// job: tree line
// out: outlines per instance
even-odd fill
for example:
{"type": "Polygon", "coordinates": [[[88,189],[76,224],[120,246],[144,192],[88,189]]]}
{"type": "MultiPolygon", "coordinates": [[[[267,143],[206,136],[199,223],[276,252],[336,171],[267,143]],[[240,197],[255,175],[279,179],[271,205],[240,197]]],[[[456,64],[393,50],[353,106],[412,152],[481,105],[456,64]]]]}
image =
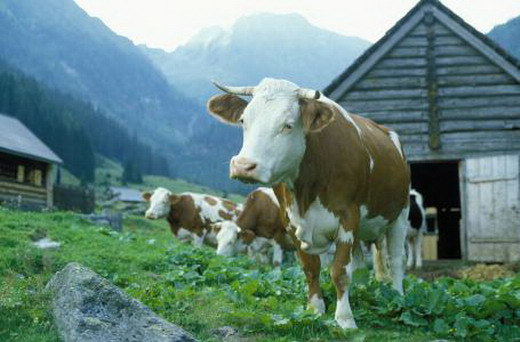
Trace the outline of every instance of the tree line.
{"type": "Polygon", "coordinates": [[[114,120],[110,118],[101,110],[87,103],[45,87],[34,79],[24,75],[19,71],[0,61],[0,112],[17,118],[22,122],[56,153],[64,162],[64,166],[84,183],[93,182],[95,173],[95,152],[120,162],[124,165],[131,165],[132,179],[140,179],[140,173],[171,176],[166,159],[141,141],[135,134],[129,132],[114,120]]]}

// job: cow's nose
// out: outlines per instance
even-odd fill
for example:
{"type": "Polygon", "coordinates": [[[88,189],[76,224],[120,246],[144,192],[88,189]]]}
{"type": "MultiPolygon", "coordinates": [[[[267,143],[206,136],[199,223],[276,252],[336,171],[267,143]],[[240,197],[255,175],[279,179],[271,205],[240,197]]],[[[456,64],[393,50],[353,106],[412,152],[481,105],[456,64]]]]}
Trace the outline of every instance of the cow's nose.
{"type": "Polygon", "coordinates": [[[230,178],[236,178],[244,180],[254,180],[255,178],[257,167],[257,163],[242,157],[235,157],[231,160],[230,167],[230,178]]]}
{"type": "Polygon", "coordinates": [[[145,213],[145,217],[148,219],[153,219],[155,218],[153,214],[154,213],[145,213]]]}

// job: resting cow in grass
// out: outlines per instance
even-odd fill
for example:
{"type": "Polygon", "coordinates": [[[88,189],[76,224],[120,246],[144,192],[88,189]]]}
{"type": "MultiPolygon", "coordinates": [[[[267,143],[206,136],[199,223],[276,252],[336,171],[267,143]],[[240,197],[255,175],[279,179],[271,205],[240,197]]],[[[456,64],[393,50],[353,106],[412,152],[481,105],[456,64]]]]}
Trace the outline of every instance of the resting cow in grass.
{"type": "Polygon", "coordinates": [[[330,270],[337,294],[336,321],[342,328],[355,328],[356,324],[349,303],[349,289],[353,268],[353,254],[362,241],[375,243],[378,248],[376,267],[385,267],[384,255],[388,255],[393,287],[402,294],[404,250],[408,212],[408,198],[410,183],[409,169],[396,133],[365,118],[347,113],[340,106],[317,91],[300,88],[287,80],[265,79],[256,87],[233,87],[217,86],[228,94],[213,96],[208,103],[208,111],[221,121],[243,127],[243,144],[239,154],[230,159],[230,177],[241,181],[268,184],[272,186],[280,204],[286,227],[296,227],[289,230],[297,249],[308,282],[308,305],[320,313],[325,313],[325,305],[319,283],[320,263],[319,255],[335,244],[337,249],[330,270]],[[388,253],[381,253],[381,246],[385,236],[388,253]],[[253,97],[249,103],[237,95],[253,97]]]}
{"type": "Polygon", "coordinates": [[[409,219],[409,226],[406,239],[407,245],[407,267],[412,268],[414,267],[418,269],[422,267],[422,247],[423,235],[426,230],[426,216],[423,202],[423,198],[421,194],[412,188],[410,191],[410,205],[408,221],[409,219]]]}
{"type": "Polygon", "coordinates": [[[269,188],[261,187],[250,193],[247,198],[242,211],[235,222],[227,222],[221,225],[221,229],[217,236],[218,247],[217,248],[217,254],[230,256],[242,251],[247,250],[250,256],[256,256],[261,255],[266,252],[267,247],[271,246],[273,250],[273,265],[278,268],[281,264],[283,255],[283,251],[294,251],[295,247],[282,222],[279,204],[273,190],[269,188]]]}
{"type": "Polygon", "coordinates": [[[203,243],[211,246],[216,247],[217,243],[216,238],[217,231],[213,228],[214,223],[226,220],[235,220],[240,212],[240,206],[228,200],[206,194],[186,193],[176,195],[164,188],[158,188],[151,192],[145,192],[142,196],[150,205],[144,216],[149,219],[155,219],[166,218],[174,235],[182,241],[189,240],[193,240],[193,244],[200,247],[203,243]]]}

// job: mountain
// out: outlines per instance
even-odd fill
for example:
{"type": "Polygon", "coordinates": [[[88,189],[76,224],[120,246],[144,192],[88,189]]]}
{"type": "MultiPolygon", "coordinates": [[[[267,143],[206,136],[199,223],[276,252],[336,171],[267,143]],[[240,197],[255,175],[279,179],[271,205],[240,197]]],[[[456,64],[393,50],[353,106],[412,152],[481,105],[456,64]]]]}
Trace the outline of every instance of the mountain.
{"type": "MultiPolygon", "coordinates": [[[[321,89],[341,72],[371,44],[359,38],[343,36],[314,26],[301,16],[296,14],[279,15],[264,13],[241,18],[228,30],[218,27],[211,27],[203,30],[195,36],[186,44],[169,53],[159,49],[141,48],[174,86],[188,96],[203,105],[210,96],[220,92],[211,84],[210,80],[217,80],[228,85],[255,85],[264,77],[274,77],[288,79],[304,87],[321,89]]],[[[189,148],[183,150],[177,170],[179,176],[217,188],[244,193],[252,188],[228,179],[228,163],[231,156],[237,153],[241,145],[241,130],[233,127],[226,126],[204,113],[197,119],[196,129],[189,143],[189,148]]]]}
{"type": "Polygon", "coordinates": [[[98,19],[91,17],[71,0],[1,0],[0,5],[0,57],[6,61],[47,86],[89,102],[96,108],[102,108],[104,112],[143,139],[166,151],[170,148],[186,141],[191,133],[189,129],[194,112],[199,112],[203,109],[188,100],[171,86],[143,53],[128,39],[114,33],[98,19]]]}
{"type": "Polygon", "coordinates": [[[25,76],[22,72],[0,60],[0,113],[4,113],[17,118],[33,131],[36,135],[61,157],[64,162],[64,167],[83,182],[94,182],[95,152],[130,166],[137,172],[144,172],[150,174],[156,174],[169,175],[169,170],[165,158],[130,134],[119,124],[98,109],[93,108],[90,104],[78,100],[41,85],[38,81],[33,78],[25,76]]]}
{"type": "Polygon", "coordinates": [[[506,23],[501,25],[495,26],[488,34],[488,36],[498,43],[504,49],[517,58],[520,59],[520,16],[519,16],[510,20],[506,23]]]}
{"type": "Polygon", "coordinates": [[[190,96],[203,103],[216,91],[209,80],[214,79],[226,84],[235,85],[255,85],[264,77],[285,78],[307,88],[323,88],[371,44],[359,38],[345,36],[313,26],[303,17],[297,14],[275,14],[265,13],[242,17],[228,30],[218,27],[212,27],[202,30],[186,44],[169,53],[159,49],[149,49],[143,46],[141,48],[164,74],[168,80],[186,95],[190,96]]]}

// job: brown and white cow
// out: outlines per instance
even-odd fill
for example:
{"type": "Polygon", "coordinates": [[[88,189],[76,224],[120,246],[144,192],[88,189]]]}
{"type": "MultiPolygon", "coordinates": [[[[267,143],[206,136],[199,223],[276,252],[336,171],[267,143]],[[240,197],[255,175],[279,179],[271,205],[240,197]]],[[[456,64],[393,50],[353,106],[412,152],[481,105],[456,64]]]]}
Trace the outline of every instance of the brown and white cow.
{"type": "Polygon", "coordinates": [[[410,200],[408,222],[409,220],[409,227],[407,231],[406,241],[407,251],[407,268],[412,269],[414,266],[417,270],[422,267],[422,246],[423,236],[426,231],[426,213],[424,207],[422,195],[414,189],[410,189],[410,200]]]}
{"type": "Polygon", "coordinates": [[[273,248],[273,256],[272,260],[275,267],[280,267],[283,256],[283,251],[294,251],[295,247],[284,226],[280,213],[280,207],[276,196],[271,188],[260,187],[249,194],[247,198],[242,211],[236,220],[235,224],[231,223],[222,224],[217,239],[218,243],[217,254],[230,256],[242,251],[247,250],[250,256],[255,256],[262,255],[269,246],[273,248]]]}
{"type": "Polygon", "coordinates": [[[285,217],[295,229],[290,230],[306,275],[308,286],[308,304],[321,314],[326,311],[319,283],[320,261],[319,255],[335,243],[336,251],[331,267],[331,277],[337,290],[336,322],[343,328],[355,328],[356,324],[349,303],[349,287],[353,270],[353,258],[360,241],[373,242],[378,245],[375,266],[382,269],[386,265],[381,248],[382,241],[386,238],[393,287],[402,294],[404,250],[408,211],[409,169],[396,133],[365,118],[348,113],[340,106],[317,91],[302,89],[289,81],[265,78],[257,87],[234,87],[216,86],[228,93],[212,97],[208,103],[208,111],[219,120],[243,127],[243,144],[239,154],[232,158],[230,164],[230,177],[246,182],[258,182],[272,185],[285,217]],[[252,96],[250,103],[236,95],[252,96]]]}
{"type": "Polygon", "coordinates": [[[216,236],[218,232],[213,226],[216,222],[236,219],[240,211],[241,207],[231,201],[217,197],[205,194],[190,193],[188,192],[176,195],[164,188],[159,187],[152,192],[145,192],[142,196],[150,205],[148,209],[145,213],[145,217],[149,219],[155,219],[166,218],[170,226],[172,233],[182,241],[192,240],[194,245],[200,247],[203,243],[215,247],[217,244],[216,236]]]}

